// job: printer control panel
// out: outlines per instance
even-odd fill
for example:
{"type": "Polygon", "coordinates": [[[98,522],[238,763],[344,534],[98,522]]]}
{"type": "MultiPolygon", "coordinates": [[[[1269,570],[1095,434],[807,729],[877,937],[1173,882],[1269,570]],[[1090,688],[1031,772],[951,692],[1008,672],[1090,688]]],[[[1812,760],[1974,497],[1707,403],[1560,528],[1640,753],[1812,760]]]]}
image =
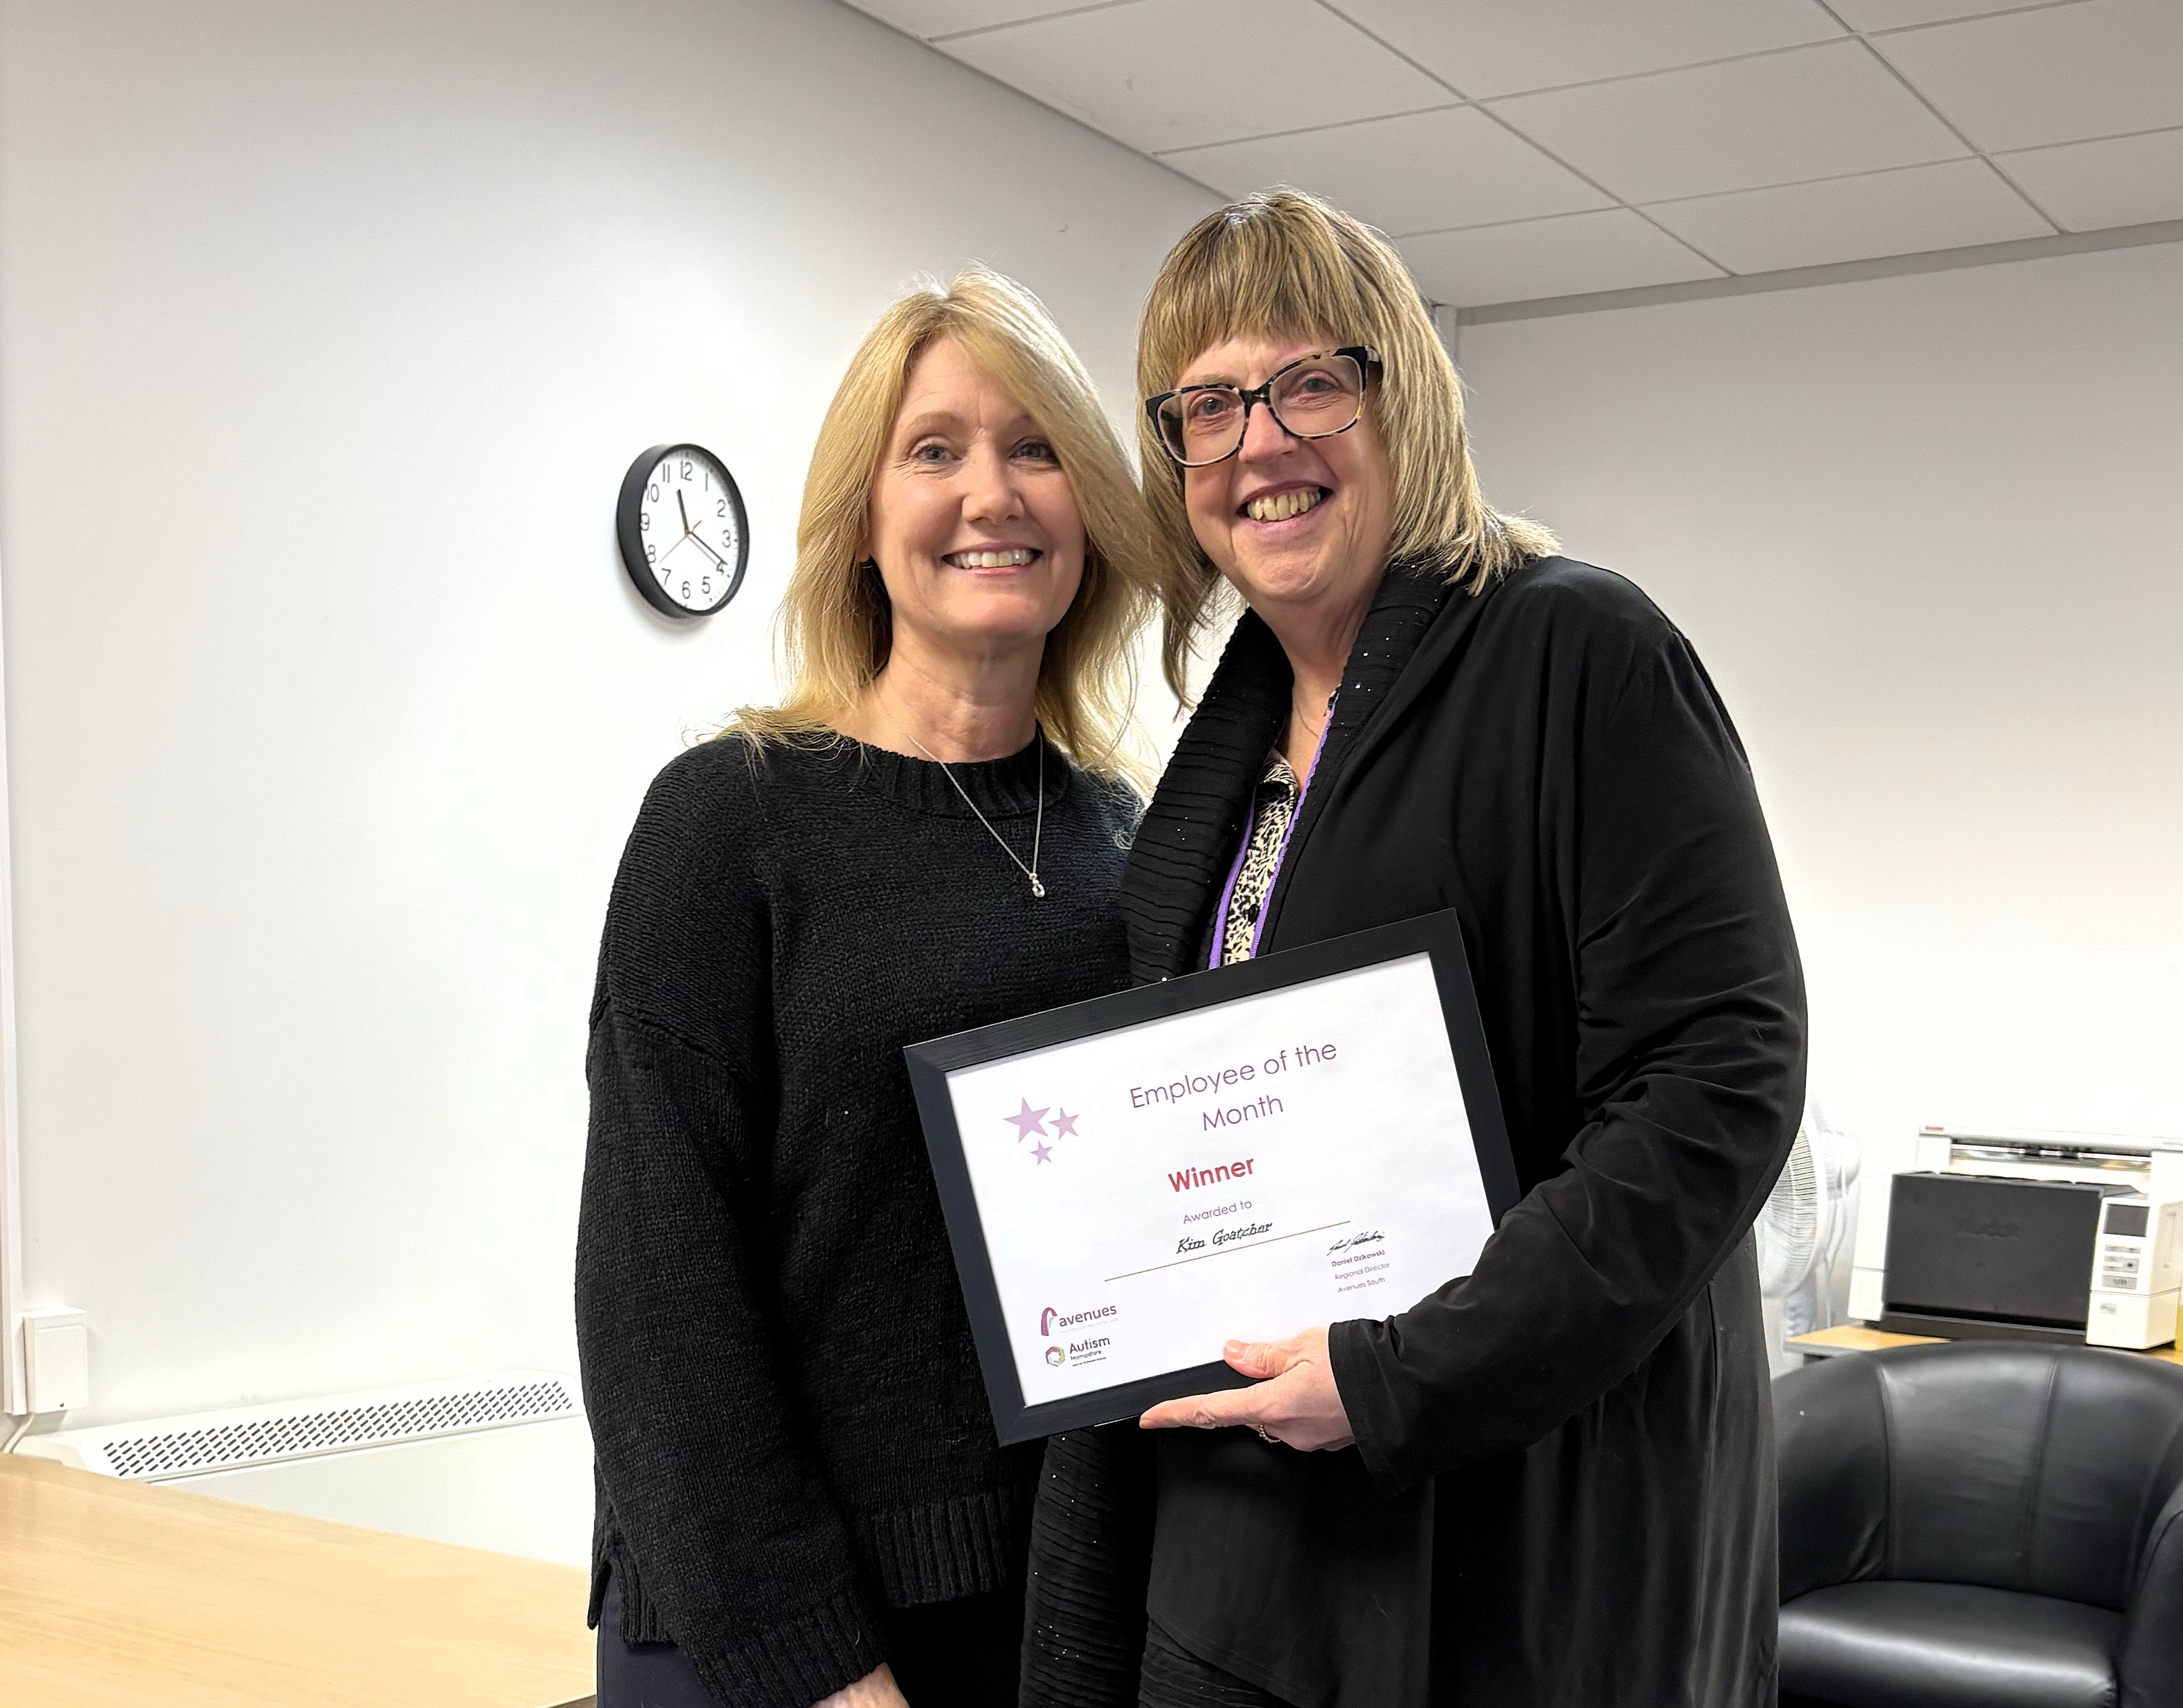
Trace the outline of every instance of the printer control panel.
{"type": "Polygon", "coordinates": [[[2103,1291],[2142,1291],[2150,1277],[2145,1266],[2151,1206],[2146,1203],[2114,1200],[2107,1205],[2097,1246],[2098,1274],[2095,1284],[2103,1291]]]}
{"type": "Polygon", "coordinates": [[[2143,1349],[2164,1344],[2175,1338],[2180,1294],[2183,1296],[2183,1199],[2157,1200],[2135,1194],[2108,1198],[2103,1205],[2094,1249],[2086,1339],[2089,1344],[2143,1349]]]}

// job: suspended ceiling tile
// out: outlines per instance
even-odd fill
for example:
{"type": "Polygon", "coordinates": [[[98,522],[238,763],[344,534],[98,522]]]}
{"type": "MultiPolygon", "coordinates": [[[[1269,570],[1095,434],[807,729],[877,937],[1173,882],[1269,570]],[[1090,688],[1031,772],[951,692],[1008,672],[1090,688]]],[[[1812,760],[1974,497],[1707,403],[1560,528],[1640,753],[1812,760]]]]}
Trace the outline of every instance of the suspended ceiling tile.
{"type": "Polygon", "coordinates": [[[1238,195],[1280,182],[1319,192],[1372,225],[1395,234],[1518,220],[1612,205],[1610,199],[1475,108],[1455,108],[1288,136],[1184,151],[1161,156],[1166,163],[1225,194],[1238,195]]]}
{"type": "Polygon", "coordinates": [[[1998,156],[1996,162],[2066,230],[2075,231],[2183,219],[2183,128],[2132,136],[2097,140],[1998,156]]]}
{"type": "Polygon", "coordinates": [[[1958,19],[2021,8],[2028,0],[1831,0],[1832,8],[1852,29],[1871,31],[1958,19]]]}
{"type": "Polygon", "coordinates": [[[1398,246],[1424,292],[1433,301],[1465,307],[1668,283],[1722,275],[1716,269],[1669,236],[1624,209],[1410,237],[1398,246]]]}
{"type": "Polygon", "coordinates": [[[1491,107],[1522,132],[1625,200],[1641,202],[1826,177],[1963,156],[1968,151],[1862,44],[1846,41],[1747,59],[1498,101],[1491,107]]]}
{"type": "Polygon", "coordinates": [[[2177,0],[2083,0],[2083,3],[2055,6],[1881,36],[1874,44],[1980,147],[1993,152],[2183,125],[2183,4],[2177,0]]]}
{"type": "Polygon", "coordinates": [[[2054,235],[2052,228],[1983,161],[1969,160],[1650,205],[1647,214],[1735,273],[1761,272],[2054,235]]]}
{"type": "Polygon", "coordinates": [[[856,8],[909,34],[927,41],[958,32],[1018,22],[1082,7],[1086,0],[848,0],[856,8]]]}
{"type": "Polygon", "coordinates": [[[942,50],[1127,144],[1155,152],[1445,104],[1450,92],[1314,0],[1137,0],[1133,3],[1030,22],[942,43],[942,50]]]}
{"type": "Polygon", "coordinates": [[[1665,68],[1841,36],[1843,31],[1814,0],[1328,0],[1330,3],[1475,98],[1665,68]]]}

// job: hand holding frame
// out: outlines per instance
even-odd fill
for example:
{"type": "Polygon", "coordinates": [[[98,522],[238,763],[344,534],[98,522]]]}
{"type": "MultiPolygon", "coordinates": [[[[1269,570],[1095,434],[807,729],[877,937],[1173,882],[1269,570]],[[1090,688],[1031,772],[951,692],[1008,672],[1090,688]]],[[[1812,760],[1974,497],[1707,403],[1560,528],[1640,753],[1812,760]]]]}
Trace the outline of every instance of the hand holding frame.
{"type": "Polygon", "coordinates": [[[1267,1343],[1227,1342],[1223,1360],[1239,1372],[1258,1379],[1251,1388],[1177,1399],[1153,1407],[1140,1417],[1141,1428],[1251,1427],[1267,1438],[1303,1451],[1331,1450],[1351,1445],[1355,1439],[1328,1361],[1328,1329],[1321,1326],[1283,1340],[1267,1343]]]}

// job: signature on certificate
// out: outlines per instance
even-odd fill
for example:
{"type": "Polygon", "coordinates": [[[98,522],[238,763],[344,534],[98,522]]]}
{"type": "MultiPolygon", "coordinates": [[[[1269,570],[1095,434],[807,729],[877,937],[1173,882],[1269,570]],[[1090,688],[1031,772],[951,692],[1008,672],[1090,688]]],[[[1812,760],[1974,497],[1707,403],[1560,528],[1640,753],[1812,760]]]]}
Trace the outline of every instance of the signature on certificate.
{"type": "Polygon", "coordinates": [[[1376,1230],[1366,1230],[1336,1241],[1328,1248],[1330,1255],[1348,1249],[1385,1241],[1385,1233],[1376,1230]]]}

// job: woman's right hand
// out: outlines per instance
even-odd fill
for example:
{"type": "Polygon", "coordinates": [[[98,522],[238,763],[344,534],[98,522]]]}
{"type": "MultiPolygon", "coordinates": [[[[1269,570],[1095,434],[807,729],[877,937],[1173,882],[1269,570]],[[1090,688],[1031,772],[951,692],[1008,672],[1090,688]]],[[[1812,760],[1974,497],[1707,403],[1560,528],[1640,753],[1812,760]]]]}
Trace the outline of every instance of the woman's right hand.
{"type": "Polygon", "coordinates": [[[884,1662],[871,1673],[814,1705],[813,1708],[909,1708],[896,1682],[889,1666],[884,1662]]]}

